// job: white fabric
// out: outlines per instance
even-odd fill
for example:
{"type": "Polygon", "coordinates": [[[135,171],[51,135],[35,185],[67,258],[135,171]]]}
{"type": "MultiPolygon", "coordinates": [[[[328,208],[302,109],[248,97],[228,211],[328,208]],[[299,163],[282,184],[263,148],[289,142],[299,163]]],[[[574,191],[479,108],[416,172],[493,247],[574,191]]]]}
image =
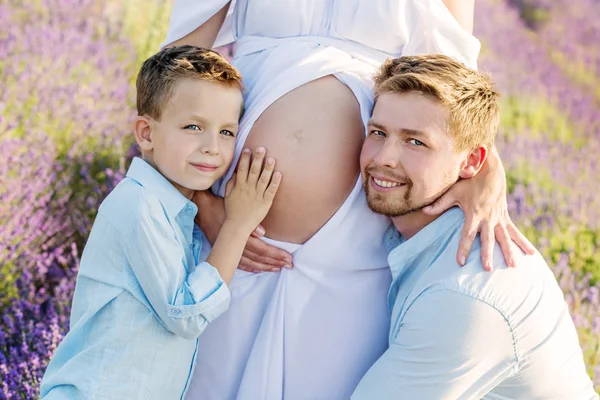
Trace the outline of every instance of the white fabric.
{"type": "MultiPolygon", "coordinates": [[[[389,314],[385,302],[391,278],[382,239],[389,222],[368,210],[359,179],[354,189],[341,207],[319,232],[303,245],[268,241],[293,253],[295,269],[273,273],[251,274],[238,270],[230,285],[232,299],[229,311],[212,323],[200,338],[196,367],[187,398],[223,400],[294,399],[326,400],[348,399],[362,376],[388,346],[389,314]]],[[[480,43],[461,28],[440,0],[238,0],[231,8],[215,45],[222,45],[233,37],[237,43],[233,64],[241,71],[246,89],[246,112],[241,122],[236,149],[235,165],[251,127],[266,108],[290,90],[323,76],[333,75],[350,87],[360,104],[363,122],[367,122],[372,106],[372,77],[385,58],[426,52],[440,52],[453,56],[471,66],[475,66],[480,43]]],[[[176,0],[165,45],[192,32],[228,3],[224,0],[176,0]]],[[[214,189],[221,195],[234,167],[214,189]]]]}

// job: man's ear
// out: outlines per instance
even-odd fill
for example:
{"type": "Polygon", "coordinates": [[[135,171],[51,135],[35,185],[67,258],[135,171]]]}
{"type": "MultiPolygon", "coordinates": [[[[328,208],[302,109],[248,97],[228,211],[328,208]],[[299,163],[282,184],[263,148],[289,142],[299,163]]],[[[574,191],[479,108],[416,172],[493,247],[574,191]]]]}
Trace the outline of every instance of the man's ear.
{"type": "Polygon", "coordinates": [[[139,116],[139,115],[135,117],[133,125],[135,139],[138,144],[143,152],[152,151],[153,147],[152,136],[152,131],[151,120],[146,116],[139,116]]]}
{"type": "Polygon", "coordinates": [[[459,173],[460,178],[465,179],[471,178],[475,176],[481,169],[486,159],[488,154],[488,150],[485,146],[481,146],[474,149],[467,154],[462,168],[459,173]]]}

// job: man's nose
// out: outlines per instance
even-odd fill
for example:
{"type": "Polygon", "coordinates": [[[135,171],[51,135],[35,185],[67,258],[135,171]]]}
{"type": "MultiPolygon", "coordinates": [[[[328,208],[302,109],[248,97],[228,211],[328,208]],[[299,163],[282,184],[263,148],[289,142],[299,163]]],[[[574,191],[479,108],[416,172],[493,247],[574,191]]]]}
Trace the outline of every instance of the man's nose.
{"type": "Polygon", "coordinates": [[[219,138],[217,133],[208,132],[201,136],[200,150],[203,154],[212,155],[219,155],[219,138]]]}
{"type": "Polygon", "coordinates": [[[397,140],[393,140],[387,139],[379,149],[374,158],[374,160],[377,165],[392,168],[397,168],[399,160],[399,153],[400,151],[397,146],[397,140]]]}

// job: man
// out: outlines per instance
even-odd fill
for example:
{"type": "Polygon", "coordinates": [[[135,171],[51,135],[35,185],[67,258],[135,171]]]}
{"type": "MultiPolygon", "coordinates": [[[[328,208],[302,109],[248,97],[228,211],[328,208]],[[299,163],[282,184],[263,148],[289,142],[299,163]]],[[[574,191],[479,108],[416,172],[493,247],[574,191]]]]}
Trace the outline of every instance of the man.
{"type": "Polygon", "coordinates": [[[385,63],[375,81],[376,106],[368,126],[369,132],[361,153],[361,168],[368,204],[373,211],[391,217],[394,225],[386,236],[393,281],[389,294],[388,304],[392,314],[388,349],[363,378],[351,399],[416,399],[420,400],[459,399],[598,399],[586,371],[576,332],[563,296],[551,272],[540,255],[521,255],[517,261],[518,268],[508,269],[498,250],[494,262],[496,269],[491,273],[483,272],[479,255],[480,245],[478,240],[463,269],[453,268],[464,217],[460,209],[454,208],[438,216],[426,216],[421,209],[437,199],[457,180],[471,178],[478,173],[493,143],[499,120],[498,95],[486,77],[445,56],[400,57],[385,63]]]}

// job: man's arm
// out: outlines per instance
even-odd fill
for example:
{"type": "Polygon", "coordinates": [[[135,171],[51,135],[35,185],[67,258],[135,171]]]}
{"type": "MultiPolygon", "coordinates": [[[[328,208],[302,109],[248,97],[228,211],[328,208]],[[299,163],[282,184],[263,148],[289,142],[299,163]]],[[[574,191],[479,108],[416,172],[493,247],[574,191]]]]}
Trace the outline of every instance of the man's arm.
{"type": "Polygon", "coordinates": [[[490,305],[466,295],[448,290],[438,290],[421,294],[411,305],[399,324],[398,332],[387,351],[371,368],[363,378],[352,397],[353,400],[371,399],[386,400],[400,400],[479,399],[503,380],[512,375],[516,367],[515,345],[510,326],[502,314],[490,305]]]}

